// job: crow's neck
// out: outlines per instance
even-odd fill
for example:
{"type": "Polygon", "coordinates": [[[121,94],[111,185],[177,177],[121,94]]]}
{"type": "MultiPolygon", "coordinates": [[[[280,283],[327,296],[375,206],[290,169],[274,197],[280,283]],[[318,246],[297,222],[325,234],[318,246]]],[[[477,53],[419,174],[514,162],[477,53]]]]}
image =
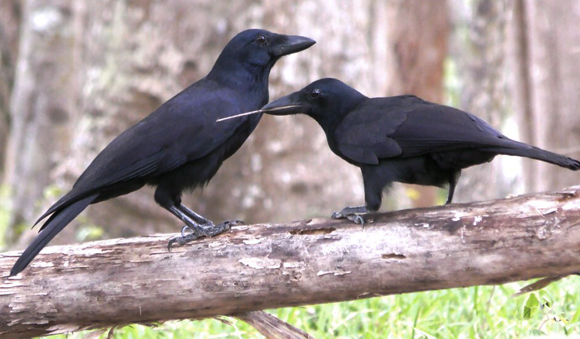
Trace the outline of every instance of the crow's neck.
{"type": "Polygon", "coordinates": [[[271,68],[270,64],[266,66],[260,65],[245,64],[239,63],[234,64],[228,63],[221,63],[218,61],[207,76],[208,79],[218,82],[220,85],[243,91],[258,91],[268,93],[268,79],[271,68]]]}
{"type": "Polygon", "coordinates": [[[346,116],[350,113],[360,104],[368,98],[363,95],[359,93],[357,93],[361,95],[355,98],[351,98],[351,100],[346,100],[342,103],[335,106],[338,107],[334,110],[330,110],[323,112],[326,114],[316,115],[311,115],[311,117],[315,119],[324,131],[327,136],[333,135],[335,130],[340,124],[346,116]]]}

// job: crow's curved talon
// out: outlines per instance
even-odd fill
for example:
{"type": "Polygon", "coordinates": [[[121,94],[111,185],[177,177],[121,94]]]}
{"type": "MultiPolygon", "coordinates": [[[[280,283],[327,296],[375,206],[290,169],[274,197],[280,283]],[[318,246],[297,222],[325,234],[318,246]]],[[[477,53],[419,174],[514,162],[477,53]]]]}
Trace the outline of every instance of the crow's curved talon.
{"type": "Polygon", "coordinates": [[[333,212],[332,216],[330,217],[333,219],[340,219],[345,217],[339,212],[333,212]]]}
{"type": "Polygon", "coordinates": [[[346,218],[353,222],[357,224],[359,224],[364,227],[365,221],[363,216],[362,215],[354,214],[349,214],[351,215],[347,215],[346,218]]]}
{"type": "Polygon", "coordinates": [[[364,226],[365,222],[363,215],[358,214],[354,213],[345,213],[342,211],[340,212],[333,212],[332,217],[334,219],[343,219],[345,218],[357,224],[364,226]]]}
{"type": "Polygon", "coordinates": [[[168,252],[171,252],[171,250],[173,243],[178,242],[179,237],[175,237],[175,238],[170,239],[167,246],[168,252]]]}
{"type": "Polygon", "coordinates": [[[185,237],[186,235],[185,231],[186,232],[188,230],[193,233],[194,231],[187,225],[186,225],[182,227],[181,232],[181,237],[185,237]]]}
{"type": "Polygon", "coordinates": [[[239,219],[234,219],[236,220],[232,220],[224,221],[224,223],[228,223],[231,227],[232,226],[246,225],[246,224],[243,220],[239,219]]]}
{"type": "Polygon", "coordinates": [[[231,229],[231,227],[236,225],[237,220],[232,220],[234,221],[227,220],[206,230],[205,236],[209,237],[213,237],[227,231],[231,229]]]}
{"type": "Polygon", "coordinates": [[[169,240],[168,245],[168,251],[171,252],[171,249],[174,244],[177,243],[177,246],[182,246],[186,244],[203,236],[196,233],[191,233],[184,236],[181,236],[175,237],[169,240]]]}

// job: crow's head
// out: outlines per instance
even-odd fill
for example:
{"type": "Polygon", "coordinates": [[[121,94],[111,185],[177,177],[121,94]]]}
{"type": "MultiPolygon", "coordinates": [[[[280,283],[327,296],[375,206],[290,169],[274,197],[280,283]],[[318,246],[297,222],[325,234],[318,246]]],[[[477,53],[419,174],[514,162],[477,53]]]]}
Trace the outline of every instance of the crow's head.
{"type": "Polygon", "coordinates": [[[234,37],[226,46],[220,55],[214,68],[231,69],[231,66],[238,67],[242,64],[246,68],[269,71],[276,61],[283,56],[301,51],[308,48],[316,42],[308,37],[276,34],[263,29],[250,29],[241,32],[234,37]]]}
{"type": "Polygon", "coordinates": [[[260,111],[272,115],[285,115],[302,113],[310,116],[321,123],[332,120],[339,121],[338,116],[343,116],[367,97],[339,80],[332,78],[323,78],[312,83],[300,90],[278,99],[264,106],[260,111]]]}

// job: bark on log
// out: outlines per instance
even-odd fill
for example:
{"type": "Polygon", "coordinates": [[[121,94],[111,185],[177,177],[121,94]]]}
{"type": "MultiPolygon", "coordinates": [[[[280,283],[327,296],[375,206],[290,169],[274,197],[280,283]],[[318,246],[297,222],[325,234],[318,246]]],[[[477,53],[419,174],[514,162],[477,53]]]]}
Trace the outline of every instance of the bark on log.
{"type": "Polygon", "coordinates": [[[267,224],[236,227],[222,236],[198,241],[168,252],[166,246],[171,235],[163,234],[137,238],[108,240],[69,246],[57,246],[46,248],[23,274],[8,279],[8,273],[19,252],[0,254],[0,337],[5,338],[20,338],[134,323],[149,323],[172,319],[203,318],[272,308],[350,300],[391,294],[488,284],[497,284],[539,277],[565,275],[580,271],[580,185],[562,191],[521,196],[502,200],[391,212],[375,216],[374,222],[363,227],[344,221],[320,219],[297,221],[286,224],[267,224]]]}

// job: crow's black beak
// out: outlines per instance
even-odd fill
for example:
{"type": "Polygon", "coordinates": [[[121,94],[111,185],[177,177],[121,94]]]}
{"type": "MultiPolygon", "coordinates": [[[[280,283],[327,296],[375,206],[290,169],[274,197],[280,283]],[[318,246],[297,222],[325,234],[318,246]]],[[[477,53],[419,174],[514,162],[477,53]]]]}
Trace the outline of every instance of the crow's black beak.
{"type": "Polygon", "coordinates": [[[312,39],[306,37],[300,36],[292,36],[282,35],[276,43],[272,46],[271,50],[272,54],[279,57],[302,51],[308,48],[316,43],[316,41],[312,39]]]}
{"type": "Polygon", "coordinates": [[[298,99],[299,94],[300,93],[296,92],[286,96],[278,99],[270,103],[258,110],[239,114],[223,118],[216,120],[216,122],[219,122],[240,117],[254,114],[263,113],[274,115],[284,115],[297,114],[301,113],[308,114],[310,111],[310,107],[306,105],[300,103],[298,99]]]}
{"type": "Polygon", "coordinates": [[[307,114],[309,110],[308,106],[304,105],[299,102],[297,93],[294,93],[287,96],[278,99],[270,103],[263,107],[260,111],[267,114],[276,115],[286,115],[303,113],[307,114]]]}

